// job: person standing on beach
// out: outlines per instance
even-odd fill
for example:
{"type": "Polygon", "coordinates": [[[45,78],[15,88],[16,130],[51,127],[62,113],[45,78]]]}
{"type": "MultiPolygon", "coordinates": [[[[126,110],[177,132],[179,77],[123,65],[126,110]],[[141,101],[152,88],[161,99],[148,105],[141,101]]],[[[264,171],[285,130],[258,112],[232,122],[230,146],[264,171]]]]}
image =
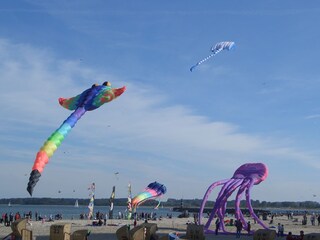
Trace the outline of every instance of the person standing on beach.
{"type": "Polygon", "coordinates": [[[236,220],[236,238],[240,238],[242,229],[243,227],[242,223],[240,219],[236,220]]]}
{"type": "Polygon", "coordinates": [[[315,213],[313,213],[310,218],[311,223],[314,227],[315,223],[315,213]]]}
{"type": "Polygon", "coordinates": [[[279,237],[281,233],[281,225],[282,224],[278,223],[278,229],[277,236],[279,237]]]}
{"type": "Polygon", "coordinates": [[[283,237],[284,235],[284,225],[282,223],[280,230],[280,236],[283,237]]]}
{"type": "Polygon", "coordinates": [[[215,230],[215,234],[218,235],[218,233],[220,226],[220,221],[219,216],[216,220],[215,224],[216,226],[215,230]]]}
{"type": "Polygon", "coordinates": [[[247,230],[249,236],[250,234],[251,228],[251,224],[249,220],[247,223],[247,230]]]}

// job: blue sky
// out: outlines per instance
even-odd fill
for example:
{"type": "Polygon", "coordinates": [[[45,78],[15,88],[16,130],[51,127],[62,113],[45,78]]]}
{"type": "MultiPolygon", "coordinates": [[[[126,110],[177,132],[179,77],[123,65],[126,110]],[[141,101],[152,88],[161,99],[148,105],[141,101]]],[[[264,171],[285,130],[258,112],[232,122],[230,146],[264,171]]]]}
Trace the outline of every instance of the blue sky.
{"type": "Polygon", "coordinates": [[[34,197],[87,197],[89,184],[95,181],[97,198],[110,197],[113,184],[117,186],[116,197],[126,197],[128,181],[132,184],[133,194],[138,193],[152,181],[164,183],[168,190],[165,198],[202,198],[206,190],[213,182],[231,177],[237,168],[244,163],[262,162],[268,166],[269,174],[267,179],[252,189],[252,198],[264,201],[319,201],[318,181],[320,168],[319,134],[320,107],[319,94],[320,86],[318,60],[320,49],[319,37],[320,5],[317,1],[197,1],[42,1],[38,0],[22,1],[3,0],[0,4],[0,108],[0,129],[1,197],[27,197],[26,185],[37,152],[44,142],[71,113],[58,105],[58,98],[75,96],[93,84],[111,80],[114,87],[127,86],[127,91],[117,100],[83,116],[52,157],[34,191],[34,197]],[[211,46],[220,41],[235,41],[235,50],[220,53],[191,72],[188,68],[209,54],[211,46]]]}

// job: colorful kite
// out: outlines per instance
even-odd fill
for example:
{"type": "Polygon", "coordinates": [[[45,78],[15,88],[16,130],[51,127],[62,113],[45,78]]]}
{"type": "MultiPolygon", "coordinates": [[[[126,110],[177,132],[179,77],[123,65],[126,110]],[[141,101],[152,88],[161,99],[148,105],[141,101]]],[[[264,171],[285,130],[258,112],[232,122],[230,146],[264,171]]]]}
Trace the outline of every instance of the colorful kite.
{"type": "Polygon", "coordinates": [[[115,186],[113,186],[113,189],[111,195],[109,199],[110,206],[109,211],[109,219],[113,219],[113,211],[114,207],[115,191],[115,186]]]}
{"type": "Polygon", "coordinates": [[[48,163],[49,159],[60,145],[66,136],[75,125],[80,118],[85,114],[85,112],[94,110],[98,108],[104,104],[113,100],[119,96],[124,92],[126,88],[124,87],[116,89],[117,88],[111,88],[110,82],[106,82],[101,85],[94,84],[91,88],[86,90],[82,93],[74,97],[67,99],[59,98],[59,103],[65,108],[69,110],[75,110],[63,123],[47,140],[36,155],[36,158],[30,174],[27,190],[32,197],[33,190],[40,177],[45,165],[48,163]]]}
{"type": "Polygon", "coordinates": [[[165,186],[164,185],[157,182],[153,182],[148,185],[143,192],[140,193],[132,199],[132,207],[135,209],[141,204],[147,200],[154,199],[159,197],[165,194],[167,190],[165,186]]]}
{"type": "Polygon", "coordinates": [[[130,220],[132,216],[132,196],[131,189],[131,185],[129,182],[128,187],[128,192],[127,207],[127,219],[130,220]]]}
{"type": "Polygon", "coordinates": [[[89,221],[93,216],[94,205],[95,195],[95,183],[92,183],[90,187],[87,189],[91,192],[89,193],[90,199],[88,207],[89,211],[88,216],[89,221]]]}
{"type": "Polygon", "coordinates": [[[213,53],[207,57],[203,59],[196,64],[190,68],[191,73],[195,67],[196,68],[199,65],[206,61],[217,54],[218,53],[223,50],[231,50],[235,45],[235,43],[233,42],[220,42],[211,48],[211,50],[213,53]]]}
{"type": "Polygon", "coordinates": [[[203,223],[202,222],[202,217],[204,214],[204,209],[207,201],[213,189],[218,186],[222,186],[220,191],[217,197],[206,224],[204,225],[204,229],[206,233],[215,233],[215,231],[209,229],[210,225],[212,221],[215,217],[219,218],[221,224],[217,230],[221,229],[224,233],[228,232],[225,228],[224,220],[228,198],[235,192],[237,191],[235,199],[235,217],[236,221],[240,221],[242,224],[244,229],[250,231],[250,226],[248,229],[248,224],[240,208],[240,204],[242,197],[243,193],[245,193],[246,203],[249,213],[250,217],[256,222],[266,229],[268,228],[259,218],[255,213],[252,207],[251,202],[251,190],[254,185],[258,185],[267,178],[268,174],[268,169],[266,165],[262,163],[248,163],[240,166],[234,173],[231,179],[226,179],[217,181],[210,185],[203,198],[199,213],[199,224],[203,223]]]}

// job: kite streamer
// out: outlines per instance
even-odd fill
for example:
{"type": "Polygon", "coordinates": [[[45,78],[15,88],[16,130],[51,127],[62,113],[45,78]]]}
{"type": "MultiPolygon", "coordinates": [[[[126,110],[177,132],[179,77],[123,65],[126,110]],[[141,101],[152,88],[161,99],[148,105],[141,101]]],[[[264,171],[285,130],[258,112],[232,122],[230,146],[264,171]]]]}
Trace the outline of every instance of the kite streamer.
{"type": "Polygon", "coordinates": [[[127,207],[127,213],[128,211],[127,219],[130,220],[132,216],[132,196],[131,189],[131,185],[129,182],[128,187],[128,192],[127,207]]]}
{"type": "Polygon", "coordinates": [[[88,207],[89,211],[88,215],[88,219],[91,219],[93,216],[94,205],[95,195],[95,183],[92,183],[90,187],[88,189],[90,192],[89,197],[90,195],[90,199],[88,207]]]}
{"type": "Polygon", "coordinates": [[[109,219],[113,219],[113,211],[114,207],[115,191],[115,186],[113,186],[111,195],[109,199],[110,204],[109,213],[109,219]]]}

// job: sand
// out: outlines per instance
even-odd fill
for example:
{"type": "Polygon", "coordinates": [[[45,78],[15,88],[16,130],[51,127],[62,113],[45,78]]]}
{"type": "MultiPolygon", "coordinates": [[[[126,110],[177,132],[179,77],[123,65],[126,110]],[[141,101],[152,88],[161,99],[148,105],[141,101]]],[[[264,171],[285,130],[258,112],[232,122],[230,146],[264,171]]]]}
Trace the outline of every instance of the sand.
{"type": "MultiPolygon", "coordinates": [[[[33,221],[27,225],[27,229],[31,230],[33,234],[33,238],[39,240],[49,239],[50,231],[50,227],[52,224],[65,223],[71,223],[71,233],[77,230],[86,229],[92,231],[88,239],[103,240],[101,239],[110,240],[117,240],[115,233],[117,229],[124,225],[129,224],[133,227],[133,221],[125,220],[107,220],[107,226],[91,226],[92,221],[86,220],[57,220],[59,221],[49,222],[33,221]],[[116,226],[110,226],[110,224],[114,225],[116,226]]],[[[295,235],[299,234],[300,230],[303,230],[305,234],[312,233],[320,233],[320,228],[317,221],[315,226],[312,226],[310,222],[310,216],[308,216],[308,221],[307,225],[302,225],[302,216],[295,216],[293,220],[288,220],[287,216],[278,216],[274,218],[273,224],[269,225],[270,219],[263,222],[272,229],[277,230],[278,223],[283,224],[284,226],[284,233],[286,234],[290,231],[295,235]]],[[[193,222],[194,218],[165,218],[161,220],[149,221],[151,223],[156,223],[159,229],[157,232],[159,236],[168,235],[168,233],[176,232],[181,235],[185,234],[188,222],[193,222]]],[[[206,239],[236,239],[235,234],[220,234],[217,236],[213,234],[206,234],[206,239]]],[[[0,237],[1,239],[11,233],[11,227],[6,227],[2,225],[0,227],[0,237]]],[[[263,228],[259,224],[255,224],[252,218],[248,218],[252,225],[252,230],[255,230],[263,228]]],[[[253,239],[252,234],[249,236],[245,230],[241,237],[242,240],[253,239]]],[[[227,226],[227,230],[231,232],[235,232],[235,226],[227,226]]],[[[285,239],[285,237],[277,237],[277,239],[285,239]]],[[[140,224],[144,222],[142,220],[137,222],[140,224]]],[[[212,229],[214,229],[214,222],[212,225],[212,229]]]]}

